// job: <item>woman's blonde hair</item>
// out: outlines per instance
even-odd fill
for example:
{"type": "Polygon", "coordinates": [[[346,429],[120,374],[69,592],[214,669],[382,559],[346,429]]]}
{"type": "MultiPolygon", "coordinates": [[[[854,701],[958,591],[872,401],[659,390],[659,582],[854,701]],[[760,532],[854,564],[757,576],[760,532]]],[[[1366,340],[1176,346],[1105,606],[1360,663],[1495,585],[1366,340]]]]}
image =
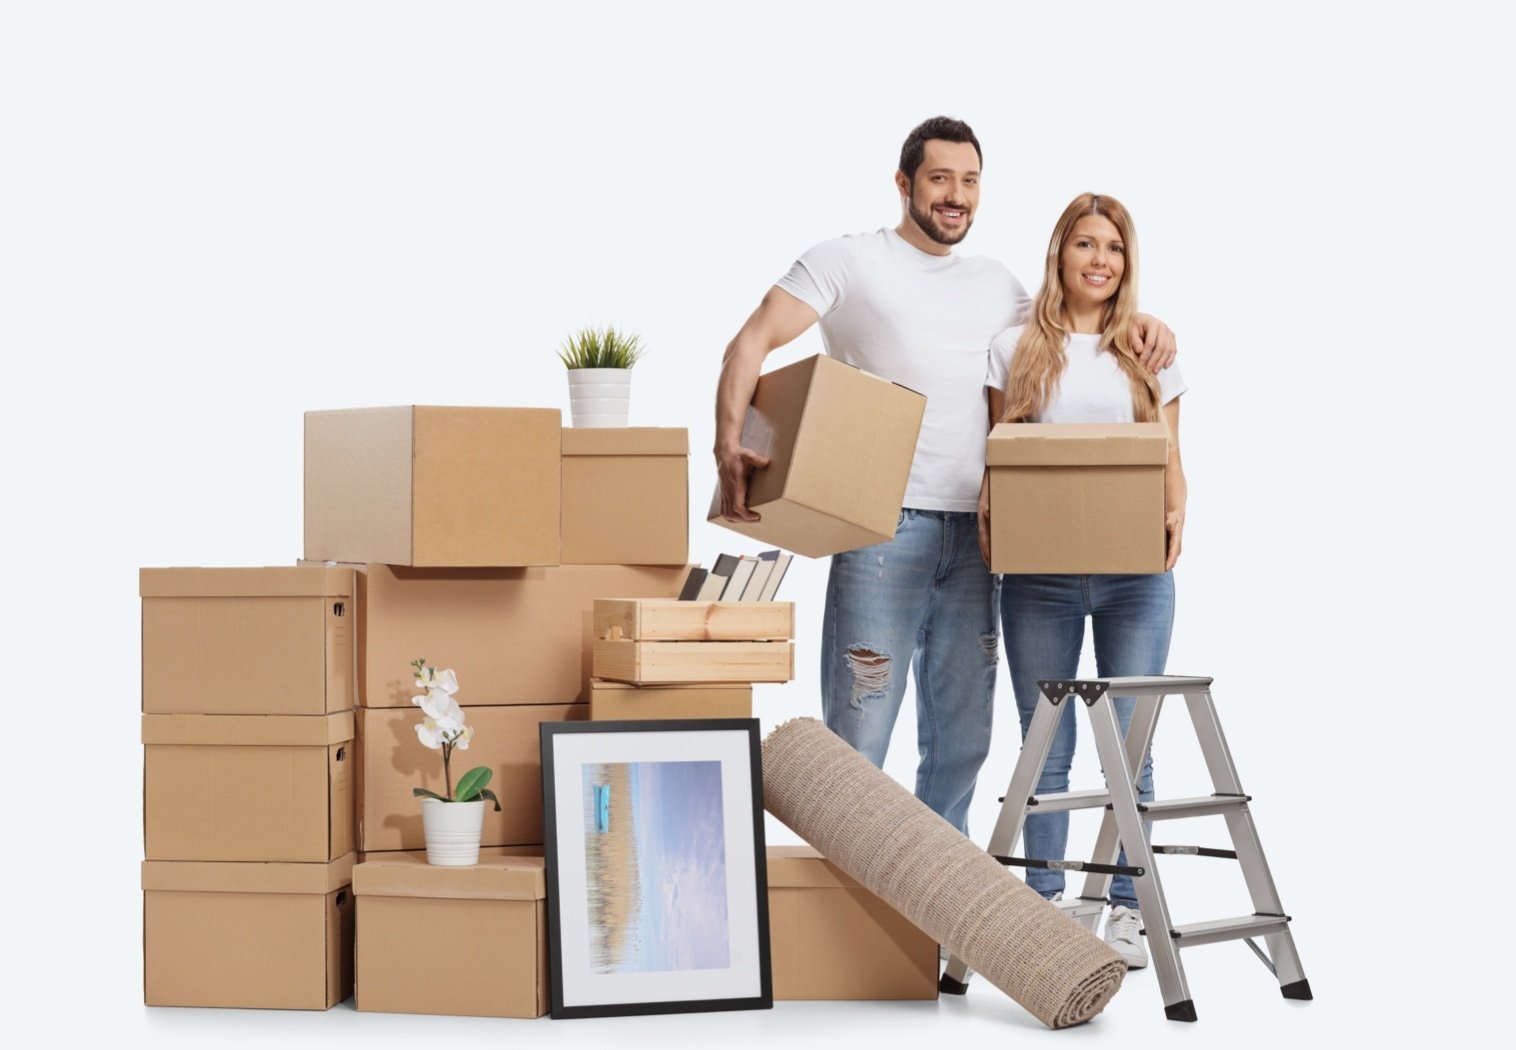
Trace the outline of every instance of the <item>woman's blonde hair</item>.
{"type": "Polygon", "coordinates": [[[1071,328],[1066,312],[1060,264],[1062,251],[1078,220],[1091,215],[1103,217],[1114,224],[1124,245],[1125,268],[1116,293],[1105,304],[1099,348],[1115,355],[1130,384],[1135,418],[1139,423],[1161,420],[1158,381],[1143,368],[1136,355],[1132,335],[1133,319],[1137,311],[1138,252],[1134,225],[1126,208],[1116,198],[1085,193],[1076,198],[1063,212],[1052,233],[1046,257],[1044,279],[1012,359],[1005,390],[1006,406],[1001,422],[1019,422],[1033,419],[1047,404],[1065,368],[1064,344],[1071,328]]]}

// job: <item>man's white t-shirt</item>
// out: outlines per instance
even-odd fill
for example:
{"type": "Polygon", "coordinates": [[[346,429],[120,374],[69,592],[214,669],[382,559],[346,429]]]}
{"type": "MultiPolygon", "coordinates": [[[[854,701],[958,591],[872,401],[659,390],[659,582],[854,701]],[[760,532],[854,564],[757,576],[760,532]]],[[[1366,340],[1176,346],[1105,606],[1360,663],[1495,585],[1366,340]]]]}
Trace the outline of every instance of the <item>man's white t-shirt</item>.
{"type": "Polygon", "coordinates": [[[927,402],[903,505],[917,510],[976,511],[983,469],[988,419],[984,386],[988,347],[995,334],[1022,320],[1031,299],[1004,264],[981,257],[926,254],[889,228],[873,233],[850,235],[821,243],[804,253],[777,285],[817,311],[826,352],[836,359],[926,395],[927,402]]]}
{"type": "MultiPolygon", "coordinates": [[[[1026,421],[1040,423],[1127,423],[1136,421],[1130,385],[1114,354],[1099,350],[1099,334],[1071,333],[1065,341],[1065,368],[1047,404],[1036,417],[1026,421]]],[[[989,367],[985,381],[986,388],[1003,390],[1008,376],[1009,364],[1025,326],[1015,326],[997,335],[990,346],[989,367]]],[[[1160,404],[1164,406],[1187,391],[1187,386],[1177,367],[1171,365],[1156,374],[1160,390],[1160,404]]]]}

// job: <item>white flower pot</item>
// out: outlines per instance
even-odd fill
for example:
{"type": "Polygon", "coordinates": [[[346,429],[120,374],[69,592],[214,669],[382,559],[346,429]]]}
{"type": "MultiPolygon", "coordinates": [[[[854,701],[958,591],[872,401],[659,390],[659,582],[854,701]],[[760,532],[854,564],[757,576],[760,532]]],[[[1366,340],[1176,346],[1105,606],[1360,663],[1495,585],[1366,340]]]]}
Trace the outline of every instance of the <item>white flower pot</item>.
{"type": "Polygon", "coordinates": [[[587,369],[568,369],[572,425],[576,427],[628,427],[631,369],[587,369]]]}
{"type": "Polygon", "coordinates": [[[442,866],[469,866],[477,864],[486,802],[482,799],[466,802],[444,802],[424,797],[421,801],[428,864],[442,866]]]}

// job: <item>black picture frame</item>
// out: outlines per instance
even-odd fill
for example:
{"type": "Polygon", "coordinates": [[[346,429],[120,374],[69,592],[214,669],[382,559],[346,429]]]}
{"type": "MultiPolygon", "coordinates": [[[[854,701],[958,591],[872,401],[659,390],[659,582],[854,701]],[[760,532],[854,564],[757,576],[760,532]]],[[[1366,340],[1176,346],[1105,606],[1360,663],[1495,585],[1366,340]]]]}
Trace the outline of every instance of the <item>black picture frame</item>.
{"type": "Polygon", "coordinates": [[[540,725],[552,1018],[556,1019],[773,1008],[759,724],[757,719],[687,719],[681,720],[547,722],[540,725]]]}

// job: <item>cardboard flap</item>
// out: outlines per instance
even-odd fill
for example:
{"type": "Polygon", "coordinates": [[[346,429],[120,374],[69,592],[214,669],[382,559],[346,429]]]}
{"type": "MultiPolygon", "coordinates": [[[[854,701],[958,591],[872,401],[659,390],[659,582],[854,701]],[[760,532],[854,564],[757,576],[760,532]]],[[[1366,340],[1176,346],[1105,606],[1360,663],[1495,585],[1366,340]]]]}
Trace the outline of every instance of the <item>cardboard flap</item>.
{"type": "Polygon", "coordinates": [[[768,846],[767,851],[768,888],[800,887],[809,888],[860,888],[858,883],[822,856],[820,852],[809,846],[768,846]]]}
{"type": "Polygon", "coordinates": [[[177,568],[142,568],[139,573],[139,593],[141,597],[249,597],[352,596],[354,583],[351,569],[322,566],[234,568],[181,567],[177,568]]]}
{"type": "Polygon", "coordinates": [[[368,859],[354,869],[353,887],[355,895],[457,899],[536,900],[545,898],[545,863],[542,857],[481,856],[477,865],[468,867],[441,867],[428,865],[424,855],[399,854],[383,859],[368,859]]]}
{"type": "Polygon", "coordinates": [[[989,434],[985,461],[992,466],[1164,465],[1168,458],[1168,433],[1163,423],[1122,424],[998,424],[989,434]]]}
{"type": "Polygon", "coordinates": [[[327,746],[352,740],[355,734],[353,712],[347,711],[324,716],[304,715],[280,715],[276,716],[242,715],[148,714],[142,716],[142,743],[148,745],[306,746],[327,746]]]}
{"type": "Polygon", "coordinates": [[[351,884],[357,855],[349,854],[327,864],[301,863],[143,861],[141,868],[141,888],[145,891],[231,892],[255,893],[328,894],[351,884]]]}
{"type": "Polygon", "coordinates": [[[654,455],[685,456],[689,454],[688,430],[684,428],[643,427],[639,428],[570,428],[562,429],[562,455],[629,456],[643,456],[654,455]]]}

